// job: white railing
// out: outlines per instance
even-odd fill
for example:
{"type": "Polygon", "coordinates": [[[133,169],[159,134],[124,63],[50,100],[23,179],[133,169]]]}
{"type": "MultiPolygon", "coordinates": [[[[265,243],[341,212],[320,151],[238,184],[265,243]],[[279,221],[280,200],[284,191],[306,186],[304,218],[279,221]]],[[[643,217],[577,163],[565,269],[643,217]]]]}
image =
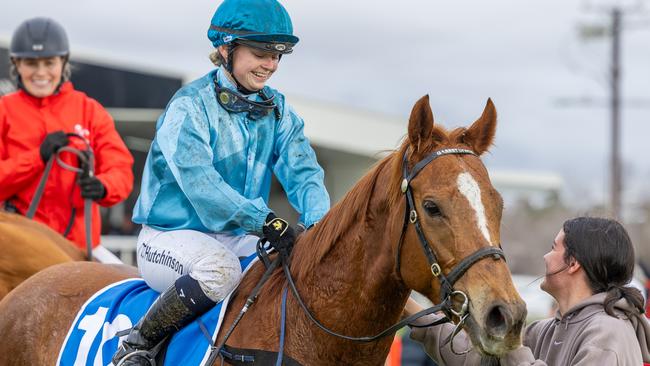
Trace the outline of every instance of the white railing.
{"type": "Polygon", "coordinates": [[[126,264],[132,265],[136,265],[136,244],[137,236],[106,235],[101,237],[101,243],[104,247],[112,252],[116,255],[126,264]]]}

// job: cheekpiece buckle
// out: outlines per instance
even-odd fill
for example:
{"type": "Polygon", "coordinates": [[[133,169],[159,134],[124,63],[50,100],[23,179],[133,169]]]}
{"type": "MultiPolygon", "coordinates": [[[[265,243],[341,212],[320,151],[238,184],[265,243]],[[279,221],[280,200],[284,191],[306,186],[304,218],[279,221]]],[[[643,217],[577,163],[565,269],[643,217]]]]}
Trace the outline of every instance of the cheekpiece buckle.
{"type": "Polygon", "coordinates": [[[440,265],[437,263],[433,263],[430,268],[431,269],[431,273],[436,277],[440,276],[441,272],[442,273],[440,265]]]}
{"type": "Polygon", "coordinates": [[[418,215],[417,217],[417,213],[414,208],[413,210],[410,211],[409,217],[409,221],[413,224],[417,221],[418,215]]]}
{"type": "Polygon", "coordinates": [[[401,192],[405,194],[408,189],[409,182],[408,181],[406,178],[404,178],[401,183],[401,192]]]}

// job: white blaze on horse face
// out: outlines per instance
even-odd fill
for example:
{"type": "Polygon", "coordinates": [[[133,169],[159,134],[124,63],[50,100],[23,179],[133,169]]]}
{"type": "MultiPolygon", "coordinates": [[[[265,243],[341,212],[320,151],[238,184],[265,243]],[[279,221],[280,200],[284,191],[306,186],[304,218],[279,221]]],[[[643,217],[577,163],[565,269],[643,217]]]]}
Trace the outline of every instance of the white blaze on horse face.
{"type": "Polygon", "coordinates": [[[459,191],[468,200],[470,205],[475,210],[477,224],[479,229],[490,245],[492,245],[492,243],[487,225],[487,220],[484,207],[481,198],[481,191],[478,184],[469,172],[463,172],[457,176],[457,183],[459,191]]]}

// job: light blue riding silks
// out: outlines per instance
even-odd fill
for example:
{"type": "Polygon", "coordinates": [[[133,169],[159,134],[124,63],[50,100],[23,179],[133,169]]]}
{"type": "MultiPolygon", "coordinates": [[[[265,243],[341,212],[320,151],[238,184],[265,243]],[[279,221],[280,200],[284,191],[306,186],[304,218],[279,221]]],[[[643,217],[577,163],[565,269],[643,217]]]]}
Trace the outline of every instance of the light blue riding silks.
{"type": "MultiPolygon", "coordinates": [[[[273,172],[284,189],[290,202],[300,215],[300,222],[308,227],[321,219],[330,207],[330,200],[324,185],[324,172],[317,162],[315,154],[303,132],[304,123],[280,92],[265,86],[266,95],[274,95],[282,117],[277,121],[275,112],[256,120],[249,119],[246,113],[229,113],[216,100],[213,76],[216,71],[219,86],[237,90],[225,74],[223,68],[219,68],[178,90],[156,123],[156,133],[145,164],[140,195],[134,208],[133,221],[162,230],[192,229],[204,232],[260,233],[266,217],[272,211],[267,205],[273,172]]],[[[257,101],[262,101],[256,92],[250,98],[257,101]]]]}

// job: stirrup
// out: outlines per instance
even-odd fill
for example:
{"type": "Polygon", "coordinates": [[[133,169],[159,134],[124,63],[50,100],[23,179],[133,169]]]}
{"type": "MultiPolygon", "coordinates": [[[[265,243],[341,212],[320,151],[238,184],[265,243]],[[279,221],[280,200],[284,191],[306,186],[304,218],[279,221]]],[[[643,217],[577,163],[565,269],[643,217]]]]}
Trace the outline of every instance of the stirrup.
{"type": "Polygon", "coordinates": [[[135,350],[131,352],[124,355],[118,362],[115,366],[122,366],[128,360],[133,357],[138,357],[142,359],[147,362],[149,366],[156,366],[155,358],[149,350],[135,350]]]}
{"type": "Polygon", "coordinates": [[[157,366],[156,357],[169,337],[165,337],[164,339],[160,341],[157,345],[152,348],[148,350],[144,349],[140,350],[123,343],[120,347],[123,348],[131,348],[131,351],[125,349],[126,352],[114,366],[123,366],[124,362],[135,356],[142,358],[148,363],[148,366],[157,366]]]}

